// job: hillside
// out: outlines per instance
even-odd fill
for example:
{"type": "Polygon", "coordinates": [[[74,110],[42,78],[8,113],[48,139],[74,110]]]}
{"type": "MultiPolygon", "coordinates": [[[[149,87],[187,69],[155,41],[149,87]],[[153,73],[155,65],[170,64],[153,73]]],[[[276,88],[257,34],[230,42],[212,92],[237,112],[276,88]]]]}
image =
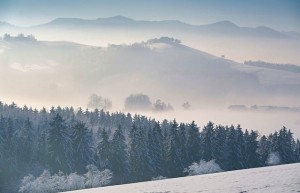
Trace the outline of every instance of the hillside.
{"type": "Polygon", "coordinates": [[[25,27],[20,27],[9,25],[0,25],[1,34],[8,33],[15,34],[22,33],[35,35],[39,39],[49,41],[68,41],[97,46],[106,46],[109,44],[130,44],[152,38],[164,36],[175,37],[181,40],[188,46],[211,53],[218,56],[224,55],[228,58],[241,62],[248,60],[263,60],[278,63],[290,63],[299,64],[300,59],[299,56],[300,49],[299,45],[300,37],[298,32],[281,32],[270,28],[266,26],[250,27],[239,26],[229,21],[221,21],[209,24],[193,25],[177,20],[168,20],[154,21],[136,20],[121,16],[94,19],[68,18],[58,18],[46,23],[40,25],[25,27]]]}
{"type": "MultiPolygon", "coordinates": [[[[10,92],[11,96],[1,96],[5,98],[17,96],[23,86],[27,85],[22,97],[41,99],[46,92],[48,96],[48,102],[54,102],[65,105],[71,105],[75,103],[64,104],[65,100],[59,101],[64,97],[70,97],[75,101],[86,99],[90,94],[98,90],[116,101],[123,101],[126,96],[133,93],[151,93],[151,97],[158,98],[176,105],[180,105],[185,101],[190,101],[197,106],[208,105],[242,103],[250,99],[257,103],[268,97],[269,106],[272,102],[269,96],[284,97],[298,97],[300,93],[300,74],[294,72],[268,68],[261,66],[257,67],[239,63],[209,54],[189,47],[172,38],[163,37],[158,39],[153,39],[143,42],[126,45],[111,45],[107,47],[95,47],[65,42],[51,42],[37,41],[33,39],[27,40],[12,39],[0,42],[1,46],[0,63],[3,67],[0,73],[5,82],[0,83],[3,90],[7,90],[6,95],[10,92]],[[13,77],[18,77],[19,82],[13,81],[13,77]],[[77,93],[78,88],[82,90],[82,95],[77,93]],[[182,91],[185,95],[176,95],[182,91]],[[38,92],[43,89],[43,93],[38,92]]],[[[285,103],[292,103],[291,99],[280,102],[285,103]]],[[[84,106],[86,102],[80,101],[80,105],[84,106]]],[[[274,104],[286,106],[291,104],[274,104]]]]}
{"type": "Polygon", "coordinates": [[[242,193],[253,193],[268,192],[272,193],[293,192],[300,192],[300,185],[299,181],[300,177],[300,164],[293,164],[251,169],[228,172],[198,176],[187,177],[140,183],[99,188],[75,191],[70,191],[73,193],[119,193],[123,192],[138,193],[143,193],[147,192],[158,193],[164,192],[173,193],[189,193],[208,192],[212,193],[215,192],[232,193],[237,192],[242,193]]]}

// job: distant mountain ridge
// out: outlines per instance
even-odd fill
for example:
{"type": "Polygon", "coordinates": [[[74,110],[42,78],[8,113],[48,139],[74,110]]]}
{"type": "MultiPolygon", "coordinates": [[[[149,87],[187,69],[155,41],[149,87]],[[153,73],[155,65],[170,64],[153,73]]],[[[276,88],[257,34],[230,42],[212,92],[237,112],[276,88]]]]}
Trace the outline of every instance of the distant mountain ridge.
{"type": "MultiPolygon", "coordinates": [[[[183,30],[196,33],[213,33],[225,35],[235,35],[263,37],[284,38],[299,38],[297,32],[290,33],[284,32],[280,32],[271,28],[264,26],[259,26],[254,28],[248,27],[241,27],[237,25],[230,21],[221,21],[209,24],[201,25],[193,25],[177,20],[164,20],[158,21],[138,20],[118,15],[120,16],[116,16],[104,18],[91,19],[73,18],[57,18],[49,22],[43,24],[26,27],[28,29],[41,29],[51,27],[58,27],[62,29],[70,27],[77,28],[79,29],[83,27],[94,28],[118,27],[135,29],[144,28],[150,28],[154,30],[160,30],[163,26],[163,29],[171,29],[183,30]]],[[[10,26],[11,27],[18,27],[6,23],[2,23],[10,26]]],[[[1,28],[1,22],[0,25],[1,28]]]]}

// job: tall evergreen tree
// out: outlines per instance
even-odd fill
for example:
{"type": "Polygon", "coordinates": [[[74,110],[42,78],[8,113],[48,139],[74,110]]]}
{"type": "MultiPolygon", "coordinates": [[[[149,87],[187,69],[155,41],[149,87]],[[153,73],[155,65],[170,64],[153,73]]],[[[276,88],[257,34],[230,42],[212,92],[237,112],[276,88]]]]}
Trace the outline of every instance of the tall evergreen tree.
{"type": "Polygon", "coordinates": [[[142,129],[143,128],[137,127],[134,123],[131,130],[129,135],[130,139],[130,149],[129,153],[130,157],[129,157],[131,173],[131,177],[133,178],[133,181],[142,181],[149,180],[151,177],[151,172],[149,164],[149,156],[146,142],[147,142],[145,134],[142,129]]]}
{"type": "Polygon", "coordinates": [[[260,139],[258,144],[258,148],[257,151],[259,155],[260,165],[264,166],[267,162],[267,160],[271,150],[271,144],[267,137],[264,134],[260,139]]]}
{"type": "Polygon", "coordinates": [[[229,152],[227,143],[226,142],[226,137],[227,135],[225,127],[219,125],[219,126],[216,127],[214,135],[213,145],[213,149],[212,155],[213,153],[213,158],[215,159],[217,164],[224,170],[228,169],[227,168],[228,162],[228,152],[229,152]]]}
{"type": "Polygon", "coordinates": [[[181,164],[182,170],[188,166],[189,166],[187,152],[187,141],[186,132],[186,128],[185,124],[181,123],[179,127],[179,128],[176,133],[177,133],[176,137],[178,142],[176,143],[179,145],[177,145],[181,162],[181,164]]]}
{"type": "Polygon", "coordinates": [[[212,122],[209,122],[204,128],[201,133],[201,158],[205,160],[205,161],[209,161],[213,159],[213,155],[214,131],[214,126],[212,122]]]}
{"type": "Polygon", "coordinates": [[[260,164],[259,155],[257,151],[258,149],[258,143],[257,139],[258,135],[257,133],[253,131],[249,134],[247,130],[246,129],[245,136],[245,149],[246,163],[246,167],[249,168],[254,168],[260,166],[260,164]]]}
{"type": "Polygon", "coordinates": [[[16,142],[16,154],[19,167],[24,167],[29,166],[29,165],[32,160],[33,155],[34,137],[34,133],[33,129],[32,124],[29,119],[30,118],[27,118],[24,123],[24,126],[21,127],[21,129],[17,130],[14,137],[16,142]]]}
{"type": "Polygon", "coordinates": [[[58,114],[56,114],[56,115],[50,123],[50,126],[47,138],[48,151],[49,159],[49,164],[54,172],[58,172],[60,170],[66,172],[72,171],[71,170],[72,146],[72,141],[65,122],[62,117],[58,114]]]}
{"type": "Polygon", "coordinates": [[[232,125],[229,129],[228,136],[227,134],[226,142],[228,145],[228,164],[227,166],[228,170],[234,170],[241,169],[245,167],[245,159],[243,150],[244,144],[242,132],[240,127],[238,125],[238,128],[236,130],[232,125]]]}
{"type": "Polygon", "coordinates": [[[169,177],[175,177],[182,176],[183,174],[183,169],[181,166],[181,161],[178,149],[178,141],[176,141],[176,134],[178,127],[178,123],[174,120],[171,127],[168,139],[168,147],[166,157],[167,155],[168,178],[169,177]]]}
{"type": "Polygon", "coordinates": [[[73,156],[74,162],[73,160],[74,166],[74,170],[78,172],[79,174],[83,174],[86,170],[86,166],[92,164],[94,164],[94,159],[93,161],[94,155],[94,150],[92,136],[92,132],[87,128],[83,122],[77,122],[73,128],[72,133],[73,156]]]}
{"type": "Polygon", "coordinates": [[[127,146],[125,141],[125,137],[122,130],[121,126],[119,125],[113,136],[113,138],[111,142],[111,170],[113,173],[113,183],[117,184],[121,184],[125,183],[129,181],[129,168],[128,161],[127,146]]]}
{"type": "Polygon", "coordinates": [[[295,149],[296,162],[300,162],[300,140],[298,139],[297,138],[295,149]]]}
{"type": "Polygon", "coordinates": [[[284,163],[286,164],[295,162],[295,157],[293,151],[293,140],[292,133],[285,128],[287,127],[283,127],[279,132],[278,140],[279,144],[279,154],[281,158],[282,163],[284,163]]]}
{"type": "Polygon", "coordinates": [[[99,159],[99,166],[101,170],[107,169],[111,169],[111,156],[110,156],[112,152],[111,151],[111,145],[110,143],[108,134],[105,129],[102,129],[100,135],[100,139],[97,145],[97,152],[99,159]]]}
{"type": "Polygon", "coordinates": [[[188,163],[191,164],[194,162],[196,162],[200,161],[200,142],[201,144],[200,138],[200,134],[197,126],[194,121],[189,125],[187,135],[187,149],[188,163]]]}

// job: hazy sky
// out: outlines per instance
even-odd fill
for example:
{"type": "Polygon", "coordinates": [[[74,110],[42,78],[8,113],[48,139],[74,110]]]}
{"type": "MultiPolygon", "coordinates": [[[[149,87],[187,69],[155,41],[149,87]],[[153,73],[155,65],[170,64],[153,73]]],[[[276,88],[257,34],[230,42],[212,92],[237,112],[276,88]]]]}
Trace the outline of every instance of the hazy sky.
{"type": "Polygon", "coordinates": [[[0,21],[6,21],[13,24],[26,26],[43,23],[58,17],[72,17],[92,19],[103,17],[108,17],[117,15],[121,15],[140,20],[158,20],[175,19],[194,24],[203,24],[210,23],[222,20],[229,20],[241,26],[248,26],[253,27],[262,25],[271,27],[278,30],[292,30],[300,32],[300,1],[298,0],[205,0],[114,0],[0,0],[0,21]]]}

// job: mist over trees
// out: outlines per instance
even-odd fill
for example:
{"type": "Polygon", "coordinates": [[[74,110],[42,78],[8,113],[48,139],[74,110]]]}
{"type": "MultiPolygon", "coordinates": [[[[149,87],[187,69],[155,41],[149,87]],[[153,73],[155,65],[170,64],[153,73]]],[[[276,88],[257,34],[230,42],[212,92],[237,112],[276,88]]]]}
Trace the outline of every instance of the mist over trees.
{"type": "Polygon", "coordinates": [[[158,99],[153,103],[152,103],[150,98],[148,95],[142,94],[132,94],[126,98],[125,101],[125,110],[132,110],[149,111],[151,110],[155,112],[163,112],[175,110],[171,104],[167,103],[166,103],[160,99],[158,99]]]}
{"type": "Polygon", "coordinates": [[[150,100],[149,96],[148,96],[144,94],[132,94],[126,98],[125,101],[125,109],[128,110],[151,110],[152,106],[152,102],[150,100]]]}
{"type": "Polygon", "coordinates": [[[110,99],[106,98],[104,98],[95,94],[93,94],[89,97],[89,101],[87,106],[90,108],[94,109],[98,109],[109,110],[112,108],[112,101],[110,99]]]}
{"type": "Polygon", "coordinates": [[[159,99],[154,102],[156,103],[153,103],[153,110],[155,111],[162,112],[166,111],[170,111],[174,110],[174,109],[171,104],[167,103],[169,104],[167,104],[161,100],[159,99]]]}
{"type": "Polygon", "coordinates": [[[81,188],[120,184],[157,179],[169,178],[220,171],[227,171],[278,164],[284,164],[300,162],[300,141],[293,138],[293,133],[288,129],[284,127],[267,136],[259,136],[256,131],[243,130],[241,126],[231,126],[216,125],[211,122],[200,128],[194,123],[179,123],[175,120],[171,121],[165,120],[161,122],[137,114],[111,113],[96,109],[92,111],[73,110],[73,107],[44,109],[39,110],[30,108],[26,106],[20,108],[13,103],[9,105],[0,102],[0,192],[14,193],[19,192],[32,192],[46,189],[51,184],[62,188],[57,191],[81,188]],[[65,182],[64,186],[60,181],[65,182]],[[41,183],[46,181],[50,183],[41,183]]]}

